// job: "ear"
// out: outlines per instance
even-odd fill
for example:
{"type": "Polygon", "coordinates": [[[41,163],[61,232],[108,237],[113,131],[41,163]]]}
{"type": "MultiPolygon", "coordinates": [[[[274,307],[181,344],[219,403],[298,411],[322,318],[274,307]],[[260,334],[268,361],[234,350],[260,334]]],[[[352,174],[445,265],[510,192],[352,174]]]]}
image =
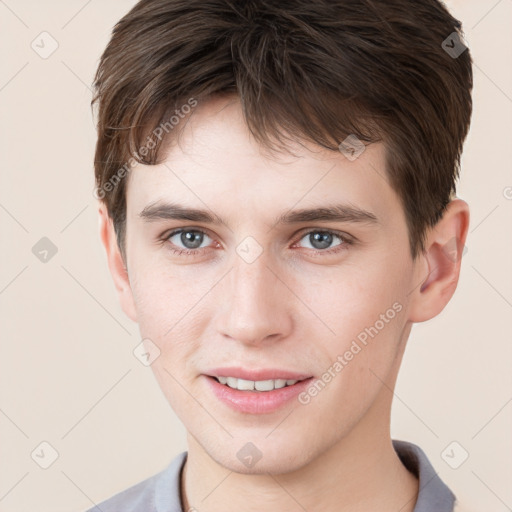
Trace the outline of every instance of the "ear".
{"type": "Polygon", "coordinates": [[[117,242],[116,236],[112,220],[108,214],[106,207],[104,203],[100,203],[99,210],[99,229],[101,241],[106,251],[108,266],[118,294],[121,306],[125,314],[133,321],[137,322],[135,303],[132,292],[127,269],[117,242]]]}
{"type": "Polygon", "coordinates": [[[416,267],[417,282],[421,283],[413,290],[409,313],[411,322],[422,322],[433,318],[442,311],[453,295],[457,286],[460,272],[461,259],[465,251],[465,245],[469,224],[469,208],[467,203],[460,199],[454,199],[448,205],[443,216],[435,226],[429,230],[425,246],[425,252],[417,258],[416,267]]]}

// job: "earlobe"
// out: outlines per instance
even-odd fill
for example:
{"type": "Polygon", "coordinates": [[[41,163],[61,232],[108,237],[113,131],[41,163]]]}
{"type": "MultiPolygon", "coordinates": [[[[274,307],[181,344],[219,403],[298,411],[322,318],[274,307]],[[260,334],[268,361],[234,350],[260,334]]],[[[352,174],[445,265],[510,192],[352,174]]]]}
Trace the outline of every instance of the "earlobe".
{"type": "Polygon", "coordinates": [[[417,267],[421,283],[413,292],[410,310],[410,322],[423,322],[436,316],[442,311],[453,295],[457,287],[460,271],[461,260],[464,250],[469,224],[469,208],[465,200],[455,199],[449,203],[442,218],[429,232],[427,239],[425,253],[418,258],[417,267]]]}
{"type": "Polygon", "coordinates": [[[121,306],[126,315],[135,322],[137,322],[136,310],[127,268],[118,245],[112,220],[108,214],[107,208],[104,203],[100,203],[99,210],[99,232],[101,240],[106,252],[108,266],[117,291],[121,306]]]}

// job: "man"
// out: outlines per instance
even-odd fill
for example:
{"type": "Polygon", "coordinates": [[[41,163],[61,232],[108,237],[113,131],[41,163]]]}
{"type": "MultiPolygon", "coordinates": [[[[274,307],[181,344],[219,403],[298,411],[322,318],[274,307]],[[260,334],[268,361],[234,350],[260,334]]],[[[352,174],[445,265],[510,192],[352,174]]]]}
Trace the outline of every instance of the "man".
{"type": "Polygon", "coordinates": [[[140,512],[260,510],[448,512],[459,506],[418,445],[391,439],[389,429],[392,394],[411,326],[439,315],[456,290],[469,220],[468,204],[454,196],[461,152],[471,117],[472,68],[470,55],[460,36],[461,25],[438,0],[393,1],[142,0],[117,24],[97,70],[94,101],[99,107],[95,166],[101,237],[123,311],[138,324],[149,361],[164,395],[188,431],[188,451],[176,456],[167,469],[90,510],[140,512]]]}

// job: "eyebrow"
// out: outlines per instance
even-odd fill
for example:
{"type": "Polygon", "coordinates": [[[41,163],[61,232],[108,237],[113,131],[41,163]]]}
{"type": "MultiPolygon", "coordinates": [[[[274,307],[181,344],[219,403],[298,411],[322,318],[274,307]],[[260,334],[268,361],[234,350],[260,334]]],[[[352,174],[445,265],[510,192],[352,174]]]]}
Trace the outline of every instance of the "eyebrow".
{"type": "MultiPolygon", "coordinates": [[[[273,225],[290,225],[304,222],[331,221],[355,223],[362,223],[373,225],[379,224],[378,219],[374,213],[357,207],[345,204],[339,204],[307,209],[300,209],[287,212],[278,217],[273,225]]],[[[160,220],[185,220],[210,224],[227,226],[226,221],[214,213],[208,210],[189,208],[179,204],[158,201],[149,204],[139,213],[139,217],[149,222],[160,220]]]]}

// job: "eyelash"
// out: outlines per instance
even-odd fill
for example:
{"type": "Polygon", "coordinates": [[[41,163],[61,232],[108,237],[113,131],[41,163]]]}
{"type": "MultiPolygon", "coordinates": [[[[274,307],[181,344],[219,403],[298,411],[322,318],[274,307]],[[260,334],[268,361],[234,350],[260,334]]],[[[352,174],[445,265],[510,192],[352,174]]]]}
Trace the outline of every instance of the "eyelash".
{"type": "MultiPolygon", "coordinates": [[[[310,251],[314,251],[315,255],[327,254],[332,255],[348,249],[348,246],[354,245],[355,240],[343,233],[337,231],[316,229],[312,229],[301,234],[301,236],[293,243],[295,244],[311,233],[320,233],[334,235],[342,240],[342,242],[331,249],[321,250],[309,249],[310,251]]],[[[161,237],[161,241],[170,243],[169,248],[174,254],[182,256],[196,256],[202,249],[206,249],[208,248],[192,249],[179,249],[174,248],[172,243],[169,240],[175,235],[183,232],[190,231],[196,232],[208,236],[208,233],[200,229],[192,228],[179,228],[168,234],[166,234],[161,237]]]]}

